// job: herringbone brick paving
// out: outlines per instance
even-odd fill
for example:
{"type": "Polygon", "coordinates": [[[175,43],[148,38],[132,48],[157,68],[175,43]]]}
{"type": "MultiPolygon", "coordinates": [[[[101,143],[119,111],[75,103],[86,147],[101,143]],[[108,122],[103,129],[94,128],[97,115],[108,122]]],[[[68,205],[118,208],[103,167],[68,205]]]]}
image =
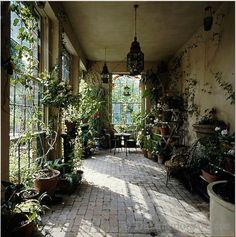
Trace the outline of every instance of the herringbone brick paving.
{"type": "Polygon", "coordinates": [[[157,163],[144,157],[142,153],[133,151],[126,157],[124,151],[114,155],[110,152],[100,151],[90,158],[83,161],[82,169],[84,172],[83,182],[74,194],[67,196],[63,196],[63,204],[52,206],[50,211],[43,217],[44,228],[42,232],[48,236],[63,237],[124,237],[142,237],[149,236],[172,237],[185,237],[192,236],[196,237],[209,236],[209,206],[199,196],[194,195],[187,191],[179,181],[173,178],[169,182],[168,187],[165,185],[166,173],[164,166],[157,163]]]}

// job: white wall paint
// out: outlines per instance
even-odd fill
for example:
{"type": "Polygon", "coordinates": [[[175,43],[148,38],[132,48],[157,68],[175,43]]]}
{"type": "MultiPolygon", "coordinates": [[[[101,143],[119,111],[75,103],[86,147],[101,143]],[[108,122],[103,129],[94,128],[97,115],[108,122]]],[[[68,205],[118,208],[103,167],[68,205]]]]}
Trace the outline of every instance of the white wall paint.
{"type": "MultiPolygon", "coordinates": [[[[227,82],[231,83],[235,90],[235,32],[235,15],[234,2],[224,2],[214,15],[213,28],[207,32],[203,30],[203,25],[193,36],[176,54],[171,60],[169,64],[170,69],[175,63],[175,59],[180,57],[182,53],[183,56],[180,65],[177,70],[182,75],[178,78],[178,82],[181,86],[182,92],[186,85],[186,80],[190,78],[197,80],[195,103],[198,105],[202,115],[205,109],[215,107],[217,110],[217,117],[230,124],[230,130],[231,132],[235,130],[235,106],[231,104],[226,98],[225,92],[216,81],[214,74],[218,72],[222,73],[222,79],[227,82]],[[212,94],[204,93],[202,89],[208,90],[212,86],[210,90],[212,94]],[[195,44],[198,46],[194,48],[188,48],[195,44]],[[209,83],[209,86],[206,86],[205,83],[209,83]]],[[[196,122],[196,117],[194,116],[188,120],[187,139],[187,143],[189,144],[196,138],[191,125],[196,122]]],[[[172,77],[172,79],[177,79],[172,77]]]]}

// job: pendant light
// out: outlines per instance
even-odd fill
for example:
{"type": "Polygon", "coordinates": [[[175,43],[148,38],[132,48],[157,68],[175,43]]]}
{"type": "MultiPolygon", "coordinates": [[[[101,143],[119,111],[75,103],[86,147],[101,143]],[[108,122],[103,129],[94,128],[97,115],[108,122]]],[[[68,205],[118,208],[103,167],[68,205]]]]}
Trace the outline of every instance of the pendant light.
{"type": "Polygon", "coordinates": [[[137,42],[136,27],[136,13],[138,6],[139,5],[134,5],[135,13],[135,33],[134,40],[131,45],[130,51],[127,55],[127,69],[130,73],[130,75],[134,76],[140,74],[144,68],[144,55],[141,51],[140,45],[138,41],[137,42]]]}
{"type": "Polygon", "coordinates": [[[126,85],[124,86],[123,95],[126,96],[130,96],[131,94],[131,88],[128,86],[127,81],[129,77],[130,76],[124,76],[126,79],[126,85]]]}
{"type": "Polygon", "coordinates": [[[124,90],[123,95],[126,96],[130,96],[131,95],[130,92],[130,88],[127,84],[124,88],[124,90]]]}
{"type": "Polygon", "coordinates": [[[211,6],[209,6],[205,8],[205,12],[204,23],[204,31],[210,31],[212,26],[213,21],[212,10],[211,6]]]}
{"type": "Polygon", "coordinates": [[[101,75],[101,80],[102,78],[103,83],[108,83],[109,79],[109,73],[106,63],[106,47],[105,50],[105,60],[101,75]]]}

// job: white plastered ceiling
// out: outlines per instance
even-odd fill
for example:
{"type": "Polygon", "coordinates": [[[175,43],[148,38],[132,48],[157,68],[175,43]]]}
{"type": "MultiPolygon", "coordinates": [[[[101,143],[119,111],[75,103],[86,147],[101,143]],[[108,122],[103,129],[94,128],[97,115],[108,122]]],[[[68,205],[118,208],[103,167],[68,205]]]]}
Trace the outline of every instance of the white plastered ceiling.
{"type": "Polygon", "coordinates": [[[75,34],[87,59],[91,61],[104,61],[105,55],[105,47],[107,52],[106,57],[107,61],[124,61],[129,50],[134,37],[134,4],[138,4],[137,15],[137,37],[145,57],[145,61],[156,62],[170,58],[200,27],[203,27],[203,21],[205,14],[205,7],[211,5],[214,12],[220,6],[221,2],[203,2],[195,1],[191,2],[155,1],[143,1],[139,2],[135,1],[121,1],[117,2],[111,1],[105,1],[101,2],[95,1],[64,1],[62,3],[68,18],[75,34]]]}

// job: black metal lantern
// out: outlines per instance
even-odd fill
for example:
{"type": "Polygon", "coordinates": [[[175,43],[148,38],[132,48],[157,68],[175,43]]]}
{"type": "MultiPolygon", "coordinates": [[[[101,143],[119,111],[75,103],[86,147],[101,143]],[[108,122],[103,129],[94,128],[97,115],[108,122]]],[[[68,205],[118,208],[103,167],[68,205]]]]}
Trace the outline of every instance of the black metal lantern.
{"type": "Polygon", "coordinates": [[[207,31],[211,30],[211,29],[213,22],[213,18],[211,8],[210,6],[209,6],[205,8],[205,12],[204,23],[204,30],[207,31]]]}
{"type": "Polygon", "coordinates": [[[130,92],[130,87],[126,85],[124,88],[124,90],[123,95],[126,96],[130,96],[131,95],[130,92]]]}
{"type": "Polygon", "coordinates": [[[127,69],[130,73],[132,76],[140,74],[144,68],[144,55],[141,51],[140,45],[138,41],[137,42],[136,29],[136,11],[138,7],[138,5],[134,5],[135,11],[135,33],[134,40],[131,45],[130,51],[127,55],[127,69]]]}
{"type": "Polygon", "coordinates": [[[108,83],[109,79],[109,75],[110,77],[109,73],[108,68],[106,64],[106,48],[105,51],[105,60],[103,68],[101,74],[101,78],[103,82],[104,83],[108,83]]]}

